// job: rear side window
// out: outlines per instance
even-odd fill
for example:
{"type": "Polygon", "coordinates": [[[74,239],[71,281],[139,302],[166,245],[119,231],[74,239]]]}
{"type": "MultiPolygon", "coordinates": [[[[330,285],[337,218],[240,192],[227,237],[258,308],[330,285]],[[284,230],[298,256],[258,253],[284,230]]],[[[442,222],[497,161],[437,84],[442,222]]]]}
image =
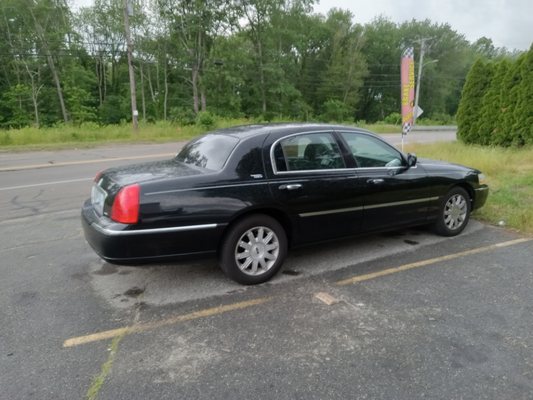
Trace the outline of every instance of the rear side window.
{"type": "Polygon", "coordinates": [[[192,165],[203,168],[216,171],[222,169],[232,151],[235,147],[239,140],[233,136],[208,134],[189,143],[177,154],[176,160],[186,164],[192,165]]]}
{"type": "Polygon", "coordinates": [[[334,137],[329,133],[313,133],[311,134],[303,134],[286,138],[277,143],[273,152],[274,161],[278,172],[296,171],[317,170],[345,168],[344,161],[334,137]]]}

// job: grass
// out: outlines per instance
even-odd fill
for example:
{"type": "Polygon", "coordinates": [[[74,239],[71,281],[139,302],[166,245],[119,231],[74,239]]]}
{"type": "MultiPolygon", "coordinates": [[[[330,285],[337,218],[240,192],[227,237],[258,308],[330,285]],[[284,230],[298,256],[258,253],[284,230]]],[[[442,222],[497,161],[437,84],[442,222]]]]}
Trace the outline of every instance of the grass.
{"type": "MultiPolygon", "coordinates": [[[[41,128],[28,127],[19,129],[0,130],[0,150],[17,151],[40,149],[51,149],[85,147],[90,147],[103,144],[114,143],[159,142],[188,140],[210,130],[257,122],[253,120],[241,119],[217,118],[214,125],[210,127],[195,125],[181,126],[175,123],[161,121],[154,123],[140,123],[138,132],[134,134],[130,123],[103,126],[93,123],[84,123],[78,126],[74,125],[59,125],[51,127],[41,128]]],[[[381,124],[359,124],[360,127],[371,130],[377,133],[399,133],[400,126],[381,124]]]]}
{"type": "Polygon", "coordinates": [[[112,342],[109,349],[109,354],[107,359],[103,365],[101,366],[101,370],[99,374],[93,378],[91,385],[88,390],[86,396],[86,400],[96,400],[101,389],[108,375],[110,374],[112,366],[116,356],[120,342],[124,336],[124,333],[122,335],[115,337],[112,342]]]}
{"type": "MultiPolygon", "coordinates": [[[[209,129],[200,125],[181,126],[169,122],[162,121],[151,124],[140,123],[138,133],[133,132],[131,124],[109,125],[103,126],[93,123],[84,123],[79,126],[71,125],[59,125],[40,129],[32,127],[0,131],[0,150],[23,150],[53,148],[64,148],[85,147],[112,143],[159,142],[190,139],[203,133],[209,129]]],[[[242,120],[225,119],[218,122],[216,127],[221,128],[246,123],[242,120]]]]}
{"type": "Polygon", "coordinates": [[[416,144],[407,146],[405,151],[416,152],[418,156],[449,161],[467,165],[481,170],[485,175],[490,188],[489,197],[485,206],[475,213],[476,217],[494,224],[498,224],[503,220],[506,226],[528,234],[533,234],[533,147],[520,149],[512,148],[485,147],[468,145],[457,142],[450,143],[416,144]]]}

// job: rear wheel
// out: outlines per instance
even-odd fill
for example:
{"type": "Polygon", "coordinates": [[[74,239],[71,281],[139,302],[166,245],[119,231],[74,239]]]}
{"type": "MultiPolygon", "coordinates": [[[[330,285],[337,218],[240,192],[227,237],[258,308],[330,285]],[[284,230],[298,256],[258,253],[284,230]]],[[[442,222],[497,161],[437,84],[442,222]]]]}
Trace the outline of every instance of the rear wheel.
{"type": "Polygon", "coordinates": [[[471,204],[469,195],[463,188],[455,187],[448,192],[444,197],[441,204],[438,218],[434,225],[434,230],[439,234],[443,236],[455,236],[462,232],[468,223],[471,209],[471,204]]]}
{"type": "Polygon", "coordinates": [[[278,221],[266,215],[259,214],[246,217],[231,227],[223,241],[219,256],[220,265],[225,274],[232,279],[242,284],[257,284],[265,282],[275,275],[280,268],[286,256],[287,250],[287,239],[285,231],[278,221]]]}

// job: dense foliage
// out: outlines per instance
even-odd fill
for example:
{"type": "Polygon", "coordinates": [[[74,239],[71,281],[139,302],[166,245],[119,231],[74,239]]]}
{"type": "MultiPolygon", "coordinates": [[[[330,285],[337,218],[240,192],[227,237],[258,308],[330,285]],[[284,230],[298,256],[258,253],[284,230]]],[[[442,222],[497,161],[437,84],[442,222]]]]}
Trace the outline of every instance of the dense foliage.
{"type": "Polygon", "coordinates": [[[515,60],[503,59],[497,62],[484,62],[480,60],[476,61],[469,72],[463,90],[457,114],[458,132],[459,138],[466,143],[487,145],[520,146],[533,143],[533,44],[529,51],[521,55],[515,60]]]}
{"type": "MultiPolygon", "coordinates": [[[[354,16],[348,11],[333,8],[326,17],[313,12],[313,0],[135,0],[130,21],[133,39],[137,100],[141,121],[171,120],[186,124],[194,123],[200,118],[203,126],[217,115],[228,117],[281,118],[331,120],[383,120],[400,110],[399,62],[402,48],[412,44],[418,53],[417,38],[431,38],[426,54],[426,60],[439,60],[425,66],[420,101],[425,116],[443,119],[455,115],[462,86],[467,72],[476,58],[493,59],[506,53],[506,49],[495,49],[490,40],[483,38],[472,44],[446,24],[435,24],[430,21],[413,21],[397,24],[381,17],[364,26],[354,22],[354,16]]],[[[2,0],[0,7],[0,128],[52,125],[58,122],[112,124],[131,119],[128,67],[126,53],[123,0],[95,0],[94,6],[77,10],[70,9],[66,0],[2,0]]],[[[516,98],[520,109],[531,107],[526,93],[519,92],[516,98]]]]}

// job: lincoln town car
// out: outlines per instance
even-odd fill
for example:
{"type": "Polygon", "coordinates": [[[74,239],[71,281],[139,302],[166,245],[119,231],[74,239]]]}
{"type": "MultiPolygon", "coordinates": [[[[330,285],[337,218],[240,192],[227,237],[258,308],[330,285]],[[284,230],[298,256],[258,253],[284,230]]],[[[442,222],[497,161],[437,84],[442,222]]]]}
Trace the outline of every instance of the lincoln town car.
{"type": "Polygon", "coordinates": [[[212,132],[191,141],[172,159],[108,169],[96,175],[91,195],[82,207],[82,223],[86,240],[101,258],[115,264],[141,264],[193,257],[216,256],[222,269],[228,277],[243,284],[255,284],[267,281],[278,272],[290,248],[333,239],[426,224],[440,235],[453,236],[463,232],[472,211],[484,205],[489,190],[480,170],[440,161],[421,159],[412,154],[405,154],[370,132],[357,128],[338,125],[289,123],[239,126],[212,132]]]}

